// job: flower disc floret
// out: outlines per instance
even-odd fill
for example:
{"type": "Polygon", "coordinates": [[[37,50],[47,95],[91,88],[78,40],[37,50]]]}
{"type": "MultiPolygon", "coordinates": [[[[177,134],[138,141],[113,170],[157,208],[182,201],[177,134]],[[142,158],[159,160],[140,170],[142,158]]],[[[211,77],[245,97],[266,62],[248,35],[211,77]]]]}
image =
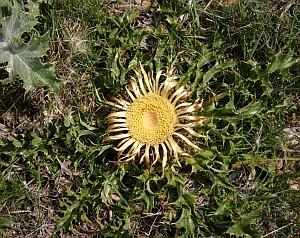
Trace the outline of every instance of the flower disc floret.
{"type": "Polygon", "coordinates": [[[163,143],[168,137],[172,136],[177,120],[176,112],[174,107],[167,99],[153,93],[148,93],[148,94],[137,99],[129,106],[126,112],[126,121],[130,136],[136,140],[142,143],[150,145],[157,145],[163,143]]]}

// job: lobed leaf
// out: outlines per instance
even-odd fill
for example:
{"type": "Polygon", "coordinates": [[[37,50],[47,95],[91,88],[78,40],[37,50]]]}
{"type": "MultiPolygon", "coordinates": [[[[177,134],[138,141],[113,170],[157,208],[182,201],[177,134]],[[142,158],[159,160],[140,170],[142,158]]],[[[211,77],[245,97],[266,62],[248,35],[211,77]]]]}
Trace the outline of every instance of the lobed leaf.
{"type": "Polygon", "coordinates": [[[28,34],[38,22],[34,14],[26,13],[22,8],[21,4],[14,0],[14,6],[12,6],[12,11],[11,15],[5,18],[2,23],[2,27],[0,30],[0,63],[7,63],[6,69],[9,74],[9,79],[3,80],[3,83],[9,83],[13,81],[16,76],[18,76],[22,79],[24,83],[23,87],[27,93],[34,90],[37,87],[43,85],[47,86],[52,92],[58,92],[59,88],[59,82],[56,78],[54,72],[53,64],[46,64],[41,62],[40,58],[43,57],[48,49],[48,35],[38,36],[30,36],[29,42],[25,42],[23,38],[24,34],[28,34]]]}

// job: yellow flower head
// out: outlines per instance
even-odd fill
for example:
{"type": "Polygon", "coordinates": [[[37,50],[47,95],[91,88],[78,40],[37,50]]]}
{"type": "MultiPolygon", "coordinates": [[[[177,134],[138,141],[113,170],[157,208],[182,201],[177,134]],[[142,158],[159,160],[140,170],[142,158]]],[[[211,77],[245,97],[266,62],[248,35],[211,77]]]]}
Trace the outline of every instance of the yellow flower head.
{"type": "Polygon", "coordinates": [[[106,119],[109,125],[106,132],[110,134],[105,140],[121,140],[116,148],[120,156],[120,160],[127,161],[134,160],[138,158],[142,163],[144,160],[148,167],[154,164],[158,161],[162,163],[163,170],[166,165],[168,159],[168,155],[173,156],[179,165],[178,155],[188,156],[188,154],[181,149],[174,139],[174,136],[179,138],[192,147],[199,150],[199,147],[192,143],[187,137],[180,133],[183,129],[192,135],[198,137],[204,137],[191,128],[202,123],[206,118],[198,116],[191,115],[191,113],[201,108],[201,104],[185,102],[181,99],[189,94],[183,85],[175,91],[176,82],[177,77],[173,74],[173,70],[169,71],[166,76],[166,80],[161,84],[158,84],[163,71],[158,71],[155,76],[146,73],[142,65],[140,71],[136,73],[137,79],[132,79],[129,86],[125,87],[128,94],[128,100],[113,98],[114,102],[105,101],[105,103],[120,110],[109,115],[106,119]]]}

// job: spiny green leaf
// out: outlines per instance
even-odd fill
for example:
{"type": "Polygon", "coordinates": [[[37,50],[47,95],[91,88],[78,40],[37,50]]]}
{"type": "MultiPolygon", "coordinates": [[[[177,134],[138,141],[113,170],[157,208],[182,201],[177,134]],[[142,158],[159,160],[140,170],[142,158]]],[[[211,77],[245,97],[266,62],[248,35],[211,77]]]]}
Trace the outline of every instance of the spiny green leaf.
{"type": "Polygon", "coordinates": [[[178,207],[182,208],[180,207],[186,206],[190,208],[193,213],[194,211],[195,201],[197,196],[190,193],[186,191],[185,190],[184,194],[180,195],[177,200],[170,204],[174,204],[177,208],[178,207]]]}
{"type": "Polygon", "coordinates": [[[147,206],[147,211],[150,212],[151,212],[154,206],[154,196],[149,193],[150,192],[145,191],[145,193],[144,191],[138,199],[142,199],[146,202],[147,206]]]}
{"type": "Polygon", "coordinates": [[[59,83],[55,76],[53,65],[42,63],[40,59],[41,57],[45,56],[45,53],[48,49],[48,35],[40,36],[32,36],[28,42],[24,42],[22,38],[24,33],[29,33],[38,22],[35,16],[22,10],[22,6],[15,1],[12,10],[12,14],[4,19],[2,23],[2,27],[0,30],[0,63],[8,62],[6,68],[9,73],[9,79],[3,80],[3,83],[10,83],[17,75],[23,80],[26,93],[30,92],[40,85],[47,85],[51,91],[58,92],[59,88],[59,83]]]}
{"type": "Polygon", "coordinates": [[[191,217],[191,210],[188,208],[186,208],[185,205],[182,209],[182,213],[180,219],[175,223],[177,228],[185,228],[187,236],[188,235],[193,235],[194,233],[195,226],[193,221],[191,217]]]}
{"type": "Polygon", "coordinates": [[[66,116],[64,118],[64,125],[67,127],[69,127],[74,124],[73,113],[74,112],[70,109],[69,109],[66,116]]]}
{"type": "Polygon", "coordinates": [[[276,58],[274,62],[269,65],[268,69],[268,73],[270,74],[278,70],[286,69],[291,67],[294,64],[300,60],[297,60],[290,55],[285,55],[279,54],[276,58]]]}
{"type": "Polygon", "coordinates": [[[64,217],[60,219],[57,223],[57,226],[60,228],[69,229],[69,228],[71,225],[73,219],[76,215],[76,212],[79,206],[79,203],[75,202],[72,206],[68,207],[67,211],[65,212],[64,217]]]}
{"type": "Polygon", "coordinates": [[[33,138],[31,142],[32,146],[37,147],[43,142],[42,138],[38,137],[38,135],[34,132],[33,132],[30,134],[34,137],[33,138]]]}
{"type": "Polygon", "coordinates": [[[254,229],[251,226],[251,225],[254,221],[249,220],[249,221],[241,219],[233,225],[227,229],[226,233],[232,235],[234,235],[238,237],[251,237],[255,238],[257,237],[261,237],[259,233],[254,229]]]}
{"type": "Polygon", "coordinates": [[[229,228],[226,232],[227,234],[232,235],[239,237],[251,238],[251,236],[247,234],[243,231],[239,225],[240,224],[235,224],[230,227],[229,228]]]}
{"type": "Polygon", "coordinates": [[[87,129],[91,131],[98,129],[97,128],[89,125],[82,120],[80,116],[79,114],[79,116],[80,124],[87,129]]]}
{"type": "Polygon", "coordinates": [[[253,102],[242,108],[236,111],[237,116],[235,116],[235,118],[237,117],[241,119],[248,117],[250,117],[254,115],[259,113],[261,111],[262,107],[260,100],[259,102],[253,102]]]}
{"type": "Polygon", "coordinates": [[[229,215],[228,214],[230,210],[230,205],[227,203],[222,203],[224,204],[220,205],[214,213],[215,216],[225,215],[229,215]]]}
{"type": "Polygon", "coordinates": [[[20,148],[21,148],[23,144],[22,145],[22,141],[21,143],[20,141],[16,139],[11,136],[10,137],[9,135],[8,140],[12,142],[15,147],[20,148]]]}
{"type": "Polygon", "coordinates": [[[216,63],[214,67],[209,70],[204,74],[203,79],[202,85],[204,85],[208,83],[214,76],[217,73],[227,68],[233,67],[237,64],[236,63],[232,61],[228,61],[226,62],[216,63]]]}

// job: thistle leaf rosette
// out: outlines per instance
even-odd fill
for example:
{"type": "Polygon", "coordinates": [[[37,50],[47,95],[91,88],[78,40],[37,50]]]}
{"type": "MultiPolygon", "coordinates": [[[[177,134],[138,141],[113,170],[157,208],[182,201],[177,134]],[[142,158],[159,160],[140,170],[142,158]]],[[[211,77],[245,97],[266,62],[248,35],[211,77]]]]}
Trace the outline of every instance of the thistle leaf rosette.
{"type": "Polygon", "coordinates": [[[106,119],[108,123],[107,133],[109,133],[105,140],[120,140],[119,144],[115,148],[118,152],[120,156],[120,161],[130,161],[139,159],[140,163],[145,162],[147,166],[154,165],[157,161],[161,162],[164,170],[169,157],[173,157],[179,165],[179,156],[190,156],[177,143],[178,138],[194,149],[199,150],[201,149],[185,136],[187,133],[181,133],[184,131],[196,137],[205,137],[192,128],[201,124],[206,118],[201,116],[191,115],[195,111],[200,111],[202,107],[201,103],[195,102],[186,102],[182,99],[188,96],[189,92],[182,86],[175,90],[175,86],[179,83],[175,80],[179,77],[173,74],[174,69],[167,72],[165,81],[160,84],[160,79],[163,74],[161,70],[156,73],[155,77],[148,72],[148,74],[141,65],[140,71],[136,71],[136,78],[132,79],[126,89],[128,95],[127,99],[112,98],[113,102],[107,101],[104,103],[120,110],[110,114],[106,119]]]}

